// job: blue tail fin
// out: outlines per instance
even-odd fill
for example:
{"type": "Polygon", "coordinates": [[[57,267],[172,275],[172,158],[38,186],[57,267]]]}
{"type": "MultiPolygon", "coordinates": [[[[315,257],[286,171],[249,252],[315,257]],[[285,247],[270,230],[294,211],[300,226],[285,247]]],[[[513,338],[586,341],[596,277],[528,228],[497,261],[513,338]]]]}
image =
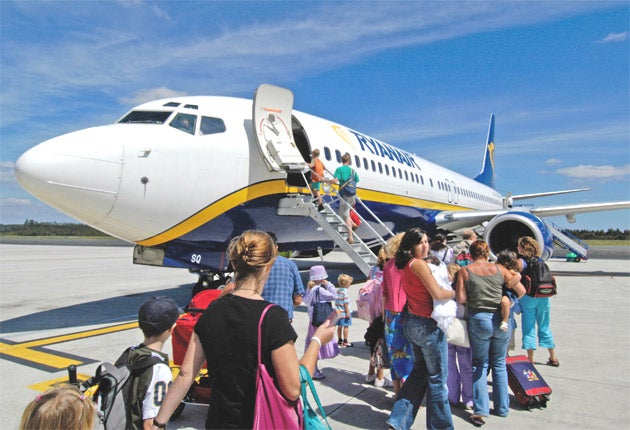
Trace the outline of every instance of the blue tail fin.
{"type": "Polygon", "coordinates": [[[494,152],[495,148],[494,139],[494,114],[491,114],[486,146],[481,172],[473,179],[483,184],[493,188],[495,187],[494,162],[494,152]]]}

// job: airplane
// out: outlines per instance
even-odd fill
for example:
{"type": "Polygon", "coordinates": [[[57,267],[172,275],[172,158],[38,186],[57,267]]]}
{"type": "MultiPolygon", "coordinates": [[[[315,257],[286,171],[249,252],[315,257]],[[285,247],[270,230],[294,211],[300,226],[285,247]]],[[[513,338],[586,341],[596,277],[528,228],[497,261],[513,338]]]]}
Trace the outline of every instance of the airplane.
{"type": "Polygon", "coordinates": [[[630,208],[629,201],[543,207],[518,206],[513,203],[524,198],[541,197],[584,190],[570,190],[524,195],[500,194],[494,187],[494,114],[490,119],[481,172],[472,179],[350,128],[294,109],[292,91],[264,83],[255,91],[253,99],[203,96],[175,97],[148,102],[133,108],[114,124],[84,129],[47,140],[26,151],[16,162],[15,175],[21,186],[43,202],[76,219],[110,235],[135,244],[133,263],[185,268],[195,272],[220,274],[229,270],[225,251],[231,239],[249,228],[276,233],[279,250],[308,251],[333,249],[336,245],[350,254],[355,248],[343,239],[343,228],[328,228],[335,223],[335,186],[325,197],[329,210],[320,215],[308,189],[308,167],[313,149],[318,148],[329,173],[341,164],[342,153],[352,154],[352,167],[358,175],[356,211],[364,221],[357,231],[363,245],[374,249],[395,232],[419,226],[430,234],[443,230],[456,236],[466,228],[475,228],[489,244],[493,255],[505,248],[515,249],[517,238],[524,235],[536,238],[546,259],[552,255],[554,240],[569,244],[570,249],[579,248],[586,258],[586,250],[543,218],[565,214],[570,221],[576,213],[630,208]]]}

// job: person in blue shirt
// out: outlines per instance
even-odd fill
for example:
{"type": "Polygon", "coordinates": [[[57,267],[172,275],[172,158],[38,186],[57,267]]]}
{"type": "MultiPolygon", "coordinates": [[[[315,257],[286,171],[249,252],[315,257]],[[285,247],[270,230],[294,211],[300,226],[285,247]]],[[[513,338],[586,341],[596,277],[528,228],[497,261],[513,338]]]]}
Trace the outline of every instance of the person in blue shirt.
{"type": "MultiPolygon", "coordinates": [[[[285,257],[278,255],[271,269],[269,277],[263,289],[262,296],[264,299],[285,309],[291,322],[293,318],[293,308],[301,303],[305,290],[303,284],[297,265],[291,260],[285,257]]],[[[272,232],[267,232],[271,237],[277,249],[277,236],[272,232]]]]}

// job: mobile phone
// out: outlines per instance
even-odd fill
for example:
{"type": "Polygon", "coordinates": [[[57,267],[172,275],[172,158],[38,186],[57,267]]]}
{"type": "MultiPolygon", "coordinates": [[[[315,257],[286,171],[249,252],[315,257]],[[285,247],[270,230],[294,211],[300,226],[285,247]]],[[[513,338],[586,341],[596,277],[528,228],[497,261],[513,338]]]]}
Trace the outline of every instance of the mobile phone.
{"type": "Polygon", "coordinates": [[[328,322],[329,320],[330,322],[329,326],[334,326],[338,322],[340,318],[340,314],[335,310],[332,311],[327,318],[328,322]]]}

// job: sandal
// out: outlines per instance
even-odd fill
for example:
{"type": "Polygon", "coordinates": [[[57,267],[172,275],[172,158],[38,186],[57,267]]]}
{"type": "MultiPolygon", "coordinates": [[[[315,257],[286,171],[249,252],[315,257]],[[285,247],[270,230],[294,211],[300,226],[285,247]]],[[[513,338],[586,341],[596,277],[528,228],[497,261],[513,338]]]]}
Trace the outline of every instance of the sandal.
{"type": "Polygon", "coordinates": [[[558,359],[554,360],[549,359],[547,363],[547,365],[549,365],[555,367],[559,367],[560,364],[558,359]]]}
{"type": "Polygon", "coordinates": [[[483,417],[476,415],[471,415],[470,418],[471,423],[477,427],[480,427],[485,424],[485,419],[484,421],[483,417]]]}

